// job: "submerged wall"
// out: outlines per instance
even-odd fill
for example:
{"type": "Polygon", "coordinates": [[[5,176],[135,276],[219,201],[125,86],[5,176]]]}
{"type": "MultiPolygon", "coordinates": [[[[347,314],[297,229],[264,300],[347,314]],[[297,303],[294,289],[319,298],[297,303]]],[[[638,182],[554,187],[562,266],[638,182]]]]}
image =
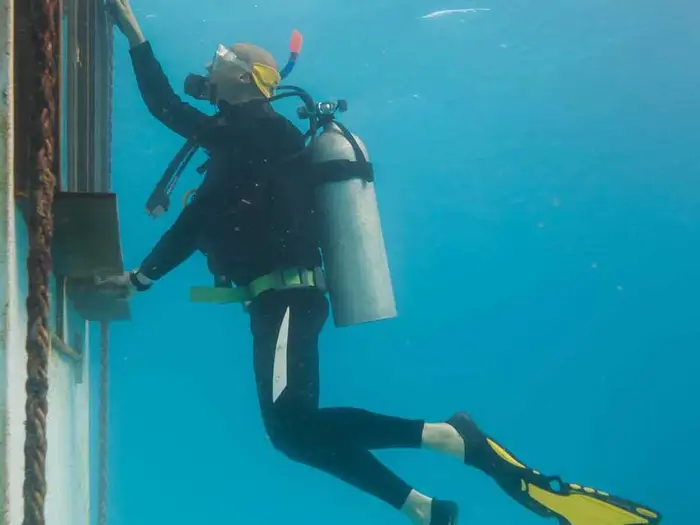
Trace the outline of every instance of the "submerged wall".
{"type": "MultiPolygon", "coordinates": [[[[0,101],[0,231],[0,426],[0,518],[2,525],[21,525],[23,519],[24,443],[26,360],[25,342],[26,334],[26,315],[25,302],[27,287],[25,263],[27,256],[27,228],[14,197],[13,123],[12,104],[12,1],[6,0],[0,15],[0,89],[4,95],[0,101]]],[[[79,354],[72,356],[54,346],[50,357],[49,376],[49,410],[47,420],[47,492],[45,512],[47,525],[88,525],[90,493],[89,458],[90,445],[89,426],[89,347],[88,326],[66,301],[56,280],[52,284],[52,330],[71,348],[78,350],[79,354]]]]}
{"type": "MultiPolygon", "coordinates": [[[[77,360],[53,347],[49,369],[49,410],[47,420],[47,492],[45,513],[48,525],[88,525],[90,497],[90,439],[89,408],[90,388],[88,359],[89,355],[88,326],[67,303],[64,318],[64,333],[73,348],[82,348],[82,356],[77,360]]],[[[16,220],[14,206],[4,206],[2,212],[0,270],[2,277],[0,291],[3,307],[0,329],[0,417],[3,432],[0,436],[0,459],[2,482],[2,496],[0,512],[4,525],[21,525],[23,516],[24,442],[26,359],[25,347],[26,329],[26,312],[24,306],[27,288],[23,270],[26,257],[26,228],[23,219],[16,220]]],[[[2,170],[0,195],[6,203],[6,178],[2,170]]],[[[60,305],[54,304],[53,313],[61,310],[60,305]]]]}
{"type": "MultiPolygon", "coordinates": [[[[54,292],[52,296],[53,330],[57,333],[63,332],[70,346],[75,349],[82,349],[81,357],[77,359],[53,347],[49,367],[49,410],[47,420],[47,492],[45,513],[48,525],[88,525],[90,496],[90,441],[89,404],[90,388],[88,359],[89,355],[88,324],[75,313],[65,297],[62,304],[56,304],[62,294],[54,292]]],[[[8,224],[14,223],[14,232],[10,232],[3,260],[9,270],[3,277],[6,305],[0,341],[1,376],[0,406],[4,420],[2,440],[4,525],[21,525],[23,516],[22,486],[24,477],[24,383],[26,379],[26,355],[25,351],[26,317],[24,302],[27,292],[24,264],[27,255],[26,228],[24,221],[17,213],[10,213],[8,224]]]]}

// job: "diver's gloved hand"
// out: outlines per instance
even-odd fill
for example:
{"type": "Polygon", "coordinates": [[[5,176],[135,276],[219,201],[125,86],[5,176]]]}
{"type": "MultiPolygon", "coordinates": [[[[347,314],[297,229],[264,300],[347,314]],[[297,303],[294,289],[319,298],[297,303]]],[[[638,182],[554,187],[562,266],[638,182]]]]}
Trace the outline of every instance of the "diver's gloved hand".
{"type": "Polygon", "coordinates": [[[117,28],[125,35],[131,47],[134,47],[146,41],[145,38],[135,17],[128,0],[105,0],[105,7],[117,28]]]}
{"type": "Polygon", "coordinates": [[[104,278],[96,278],[95,283],[98,288],[105,293],[115,294],[123,299],[129,299],[134,293],[148,290],[152,286],[153,281],[144,275],[137,269],[119,275],[111,276],[104,278]]]}

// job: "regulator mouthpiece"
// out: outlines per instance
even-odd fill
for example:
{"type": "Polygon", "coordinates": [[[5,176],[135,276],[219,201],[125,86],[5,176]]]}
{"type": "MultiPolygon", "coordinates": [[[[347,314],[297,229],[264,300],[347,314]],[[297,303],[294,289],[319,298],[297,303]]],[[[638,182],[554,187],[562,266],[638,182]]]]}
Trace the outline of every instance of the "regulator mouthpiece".
{"type": "Polygon", "coordinates": [[[184,85],[184,92],[188,95],[199,100],[210,100],[211,86],[208,78],[205,76],[194,74],[190,74],[185,78],[184,85]]]}

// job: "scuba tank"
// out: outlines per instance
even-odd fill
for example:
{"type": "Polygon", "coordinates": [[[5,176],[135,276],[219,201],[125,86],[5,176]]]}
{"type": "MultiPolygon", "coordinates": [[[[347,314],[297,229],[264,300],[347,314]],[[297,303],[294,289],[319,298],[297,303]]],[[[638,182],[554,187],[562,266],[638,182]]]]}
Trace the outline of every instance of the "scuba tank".
{"type": "MultiPolygon", "coordinates": [[[[326,277],[335,325],[341,327],[396,317],[397,311],[375,191],[373,169],[365,146],[359,138],[334,119],[321,115],[320,122],[323,130],[311,143],[312,176],[316,179],[316,207],[320,223],[320,239],[326,277]]],[[[329,110],[329,102],[317,105],[322,110],[329,110]]],[[[344,110],[348,107],[342,100],[339,109],[344,110]]]]}

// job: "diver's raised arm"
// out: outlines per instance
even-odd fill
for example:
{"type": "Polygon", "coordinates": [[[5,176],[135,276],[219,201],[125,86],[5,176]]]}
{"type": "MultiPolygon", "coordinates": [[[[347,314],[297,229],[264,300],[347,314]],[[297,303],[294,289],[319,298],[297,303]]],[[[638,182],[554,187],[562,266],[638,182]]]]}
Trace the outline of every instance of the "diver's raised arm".
{"type": "Polygon", "coordinates": [[[146,39],[127,0],[107,0],[107,8],[117,28],[122,32],[129,42],[131,59],[140,93],[150,113],[157,119],[173,131],[186,138],[198,138],[205,142],[209,129],[216,125],[213,118],[180,99],[173,90],[168,79],[154,54],[150,43],[146,39]]]}

